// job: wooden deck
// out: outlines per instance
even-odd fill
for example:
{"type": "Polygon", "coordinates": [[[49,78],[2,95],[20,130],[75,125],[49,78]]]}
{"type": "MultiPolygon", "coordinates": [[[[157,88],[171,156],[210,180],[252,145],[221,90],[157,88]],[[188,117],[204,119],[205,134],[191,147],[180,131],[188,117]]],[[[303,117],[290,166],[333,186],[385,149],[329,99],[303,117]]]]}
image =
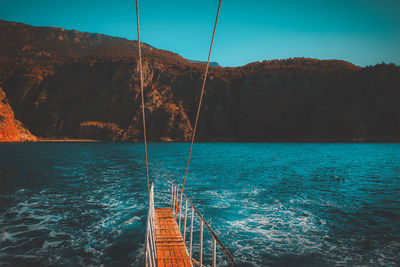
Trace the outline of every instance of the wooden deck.
{"type": "Polygon", "coordinates": [[[157,266],[192,266],[192,264],[189,256],[182,236],[179,230],[171,208],[154,208],[154,215],[155,239],[157,254],[157,266]]]}

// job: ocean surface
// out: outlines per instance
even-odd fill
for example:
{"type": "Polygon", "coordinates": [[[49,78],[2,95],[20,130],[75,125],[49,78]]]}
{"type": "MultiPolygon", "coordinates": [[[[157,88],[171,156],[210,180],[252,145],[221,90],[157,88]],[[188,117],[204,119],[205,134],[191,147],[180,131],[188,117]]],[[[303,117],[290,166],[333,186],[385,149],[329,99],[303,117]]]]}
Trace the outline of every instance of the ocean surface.
{"type": "MultiPolygon", "coordinates": [[[[240,266],[400,266],[400,144],[329,144],[309,143],[305,144],[287,143],[202,143],[194,145],[185,191],[228,248],[240,266]]],[[[0,144],[0,266],[139,266],[143,263],[145,230],[147,211],[147,189],[143,145],[127,143],[38,143],[34,144],[0,144]]],[[[170,188],[169,181],[182,182],[189,146],[185,143],[151,143],[149,147],[150,175],[160,202],[170,202],[167,192],[170,188]]],[[[207,260],[210,253],[210,240],[205,245],[207,260]]],[[[195,223],[195,237],[199,233],[195,223]]]]}

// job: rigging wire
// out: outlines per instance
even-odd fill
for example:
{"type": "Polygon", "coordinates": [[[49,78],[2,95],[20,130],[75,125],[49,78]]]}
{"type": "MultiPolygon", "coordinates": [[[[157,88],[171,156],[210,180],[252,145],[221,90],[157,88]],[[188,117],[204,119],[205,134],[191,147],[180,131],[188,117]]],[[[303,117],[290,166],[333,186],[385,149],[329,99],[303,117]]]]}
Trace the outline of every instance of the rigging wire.
{"type": "Polygon", "coordinates": [[[148,163],[147,142],[146,126],[145,115],[145,105],[144,98],[143,79],[142,64],[141,43],[140,38],[139,17],[139,13],[138,0],[136,0],[136,9],[137,27],[138,43],[137,41],[138,47],[139,67],[140,77],[141,99],[142,114],[143,130],[144,140],[146,168],[147,186],[149,199],[150,197],[150,187],[148,163]]]}
{"type": "Polygon", "coordinates": [[[219,3],[213,31],[212,38],[209,51],[208,58],[207,62],[204,76],[202,86],[199,102],[194,126],[192,138],[187,162],[186,167],[184,178],[181,191],[181,198],[179,207],[179,211],[182,203],[182,197],[184,189],[188,171],[191,155],[193,145],[195,138],[197,127],[203,97],[205,89],[206,81],[209,68],[210,59],[212,51],[215,34],[218,20],[219,16],[220,8],[222,0],[219,0],[219,3]]]}

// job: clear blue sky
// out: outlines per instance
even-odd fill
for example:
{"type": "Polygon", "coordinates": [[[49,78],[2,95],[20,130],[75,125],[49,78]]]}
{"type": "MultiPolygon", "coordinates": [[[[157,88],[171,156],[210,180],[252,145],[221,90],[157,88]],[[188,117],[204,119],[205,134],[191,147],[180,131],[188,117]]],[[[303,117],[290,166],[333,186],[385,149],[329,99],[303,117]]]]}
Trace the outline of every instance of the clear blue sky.
{"type": "MultiPolygon", "coordinates": [[[[373,65],[382,62],[400,64],[400,0],[310,0],[306,1],[296,0],[223,0],[212,59],[224,66],[234,66],[243,65],[253,61],[294,57],[309,57],[323,59],[343,59],[362,66],[373,65]]],[[[95,32],[132,39],[136,39],[135,0],[26,0],[0,0],[0,19],[21,22],[37,26],[53,26],[90,32],[95,32]]],[[[142,40],[158,48],[170,50],[190,59],[206,60],[217,6],[219,0],[141,0],[140,4],[142,40]]]]}

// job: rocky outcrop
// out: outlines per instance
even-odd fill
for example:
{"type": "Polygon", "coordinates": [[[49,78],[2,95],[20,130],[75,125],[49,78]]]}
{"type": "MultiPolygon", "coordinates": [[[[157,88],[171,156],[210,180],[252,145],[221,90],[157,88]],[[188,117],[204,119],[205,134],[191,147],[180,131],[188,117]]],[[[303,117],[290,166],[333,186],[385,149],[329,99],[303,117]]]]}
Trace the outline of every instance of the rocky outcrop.
{"type": "Polygon", "coordinates": [[[34,142],[38,139],[30,133],[22,124],[22,123],[14,118],[14,113],[8,102],[4,92],[0,87],[0,142],[34,142]]]}
{"type": "MultiPolygon", "coordinates": [[[[344,61],[295,58],[293,59],[258,62],[235,68],[210,67],[209,75],[196,137],[198,141],[400,141],[400,68],[392,64],[383,64],[363,68],[344,61]]],[[[7,95],[17,119],[21,121],[37,136],[48,137],[84,138],[115,141],[137,141],[142,140],[139,78],[138,73],[136,42],[114,37],[55,28],[35,27],[22,24],[0,21],[0,83],[7,95]]],[[[148,138],[152,141],[186,141],[190,139],[205,65],[201,63],[193,63],[174,53],[157,49],[145,44],[143,48],[144,77],[148,138]]]]}

